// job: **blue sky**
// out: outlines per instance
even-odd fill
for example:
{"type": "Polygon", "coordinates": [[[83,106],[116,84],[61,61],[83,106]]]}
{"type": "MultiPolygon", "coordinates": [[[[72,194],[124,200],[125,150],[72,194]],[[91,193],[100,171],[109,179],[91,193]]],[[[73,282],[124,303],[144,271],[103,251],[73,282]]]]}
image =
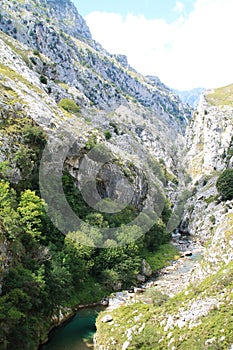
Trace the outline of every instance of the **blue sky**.
{"type": "MultiPolygon", "coordinates": [[[[145,17],[149,19],[158,18],[164,18],[169,22],[177,18],[178,14],[174,9],[175,9],[177,1],[175,0],[73,0],[82,16],[85,16],[91,12],[96,11],[121,13],[124,17],[129,13],[136,15],[144,14],[145,17]]],[[[193,8],[194,0],[185,0],[181,2],[185,5],[184,6],[186,13],[189,13],[193,8]]]]}
{"type": "Polygon", "coordinates": [[[233,71],[232,67],[233,57],[233,47],[232,43],[233,25],[232,15],[233,11],[233,0],[73,0],[79,12],[85,19],[94,39],[100,43],[107,51],[113,54],[126,54],[129,64],[139,72],[145,75],[154,75],[159,77],[161,81],[170,87],[185,90],[197,87],[212,88],[223,86],[233,83],[233,71]]]}

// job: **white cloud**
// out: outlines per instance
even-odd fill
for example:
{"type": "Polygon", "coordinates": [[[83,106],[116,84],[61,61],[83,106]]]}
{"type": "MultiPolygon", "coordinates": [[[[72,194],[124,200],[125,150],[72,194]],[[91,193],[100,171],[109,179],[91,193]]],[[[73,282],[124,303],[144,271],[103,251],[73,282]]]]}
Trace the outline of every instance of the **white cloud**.
{"type": "Polygon", "coordinates": [[[157,75],[163,82],[172,87],[183,89],[201,86],[206,87],[215,87],[233,83],[233,71],[232,67],[233,57],[233,47],[232,43],[233,23],[232,19],[233,7],[233,0],[197,0],[195,4],[193,12],[187,17],[180,16],[177,20],[172,23],[168,23],[162,19],[147,20],[143,15],[137,16],[129,14],[124,18],[120,14],[112,13],[94,12],[86,16],[86,20],[92,32],[94,39],[100,42],[109,52],[126,54],[131,65],[141,73],[146,74],[157,75]]]}
{"type": "Polygon", "coordinates": [[[181,13],[184,11],[185,7],[183,3],[179,1],[177,1],[173,10],[174,12],[181,13]]]}

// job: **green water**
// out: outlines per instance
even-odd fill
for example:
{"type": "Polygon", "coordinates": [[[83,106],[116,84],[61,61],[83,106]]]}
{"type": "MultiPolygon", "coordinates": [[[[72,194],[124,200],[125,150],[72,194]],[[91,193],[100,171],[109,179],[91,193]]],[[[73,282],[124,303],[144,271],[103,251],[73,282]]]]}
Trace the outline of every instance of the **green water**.
{"type": "Polygon", "coordinates": [[[93,348],[93,337],[96,330],[95,325],[95,321],[99,312],[105,308],[101,307],[95,307],[93,308],[88,308],[81,310],[79,310],[74,318],[63,326],[58,328],[52,332],[50,340],[47,344],[41,347],[42,350],[85,350],[93,348]]]}

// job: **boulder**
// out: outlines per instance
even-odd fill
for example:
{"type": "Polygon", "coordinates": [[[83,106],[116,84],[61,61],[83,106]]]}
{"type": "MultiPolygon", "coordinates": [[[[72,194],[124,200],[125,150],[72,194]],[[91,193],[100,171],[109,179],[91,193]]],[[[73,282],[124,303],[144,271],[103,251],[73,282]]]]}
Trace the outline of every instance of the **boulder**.
{"type": "Polygon", "coordinates": [[[142,261],[142,274],[147,277],[150,277],[152,274],[152,270],[148,262],[144,259],[142,261]]]}
{"type": "Polygon", "coordinates": [[[109,315],[105,315],[101,320],[101,322],[105,323],[110,322],[113,320],[112,316],[108,314],[109,315]]]}
{"type": "Polygon", "coordinates": [[[134,289],[136,289],[132,286],[128,289],[128,293],[134,293],[134,289]]]}
{"type": "Polygon", "coordinates": [[[126,350],[130,345],[130,342],[129,341],[125,341],[122,347],[122,350],[126,350]]]}
{"type": "Polygon", "coordinates": [[[146,290],[146,288],[140,288],[136,287],[134,291],[136,293],[144,293],[146,290]]]}
{"type": "Polygon", "coordinates": [[[146,275],[138,274],[137,277],[137,281],[143,283],[144,283],[146,279],[145,276],[146,275]]]}
{"type": "Polygon", "coordinates": [[[101,305],[106,306],[108,306],[109,302],[109,299],[105,297],[105,299],[104,297],[101,301],[101,305]]]}
{"type": "Polygon", "coordinates": [[[184,257],[188,256],[192,256],[192,251],[186,251],[182,253],[181,258],[184,257]]]}

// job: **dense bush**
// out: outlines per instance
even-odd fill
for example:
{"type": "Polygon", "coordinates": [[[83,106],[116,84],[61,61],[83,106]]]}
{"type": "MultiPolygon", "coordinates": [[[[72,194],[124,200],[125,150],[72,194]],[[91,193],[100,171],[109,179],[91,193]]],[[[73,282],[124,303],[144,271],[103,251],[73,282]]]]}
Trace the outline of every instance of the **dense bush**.
{"type": "MultiPolygon", "coordinates": [[[[29,190],[26,186],[14,189],[10,183],[4,180],[0,180],[0,239],[7,241],[11,252],[11,261],[3,277],[3,292],[0,301],[0,343],[9,345],[6,349],[26,349],[30,350],[36,348],[42,335],[47,332],[53,315],[58,315],[61,307],[72,307],[80,303],[89,303],[98,301],[113,290],[127,287],[136,283],[138,274],[141,269],[141,263],[148,250],[158,249],[160,243],[164,242],[166,235],[164,231],[165,224],[160,219],[150,231],[143,237],[138,226],[123,226],[133,219],[138,214],[136,208],[129,206],[117,214],[104,214],[93,210],[85,203],[75,184],[74,179],[66,172],[63,178],[63,188],[69,203],[82,220],[92,225],[91,230],[85,223],[80,226],[76,232],[71,232],[64,236],[52,225],[46,212],[44,203],[34,190],[29,190]],[[103,242],[105,238],[101,232],[100,227],[118,227],[116,236],[105,241],[106,249],[96,249],[94,243],[103,242]],[[126,237],[130,237],[131,241],[126,241],[126,237]]],[[[34,143],[34,153],[44,141],[39,130],[33,126],[28,126],[23,129],[24,146],[34,143]]],[[[20,152],[17,159],[24,168],[25,157],[20,152]]],[[[164,213],[165,222],[169,213],[164,213]]]]}
{"type": "Polygon", "coordinates": [[[106,130],[105,132],[104,130],[105,139],[108,140],[112,137],[112,135],[110,131],[106,130]]]}
{"type": "Polygon", "coordinates": [[[72,100],[68,98],[65,98],[60,100],[59,105],[61,107],[67,111],[71,113],[74,113],[75,114],[80,112],[80,107],[72,100]]]}
{"type": "Polygon", "coordinates": [[[33,52],[34,55],[39,56],[39,50],[38,49],[34,49],[33,52]]]}
{"type": "Polygon", "coordinates": [[[43,75],[40,76],[40,81],[41,83],[46,85],[47,83],[47,78],[43,75]]]}
{"type": "Polygon", "coordinates": [[[233,198],[233,169],[225,169],[221,174],[218,179],[216,185],[218,191],[222,197],[223,200],[232,200],[233,198]]]}

